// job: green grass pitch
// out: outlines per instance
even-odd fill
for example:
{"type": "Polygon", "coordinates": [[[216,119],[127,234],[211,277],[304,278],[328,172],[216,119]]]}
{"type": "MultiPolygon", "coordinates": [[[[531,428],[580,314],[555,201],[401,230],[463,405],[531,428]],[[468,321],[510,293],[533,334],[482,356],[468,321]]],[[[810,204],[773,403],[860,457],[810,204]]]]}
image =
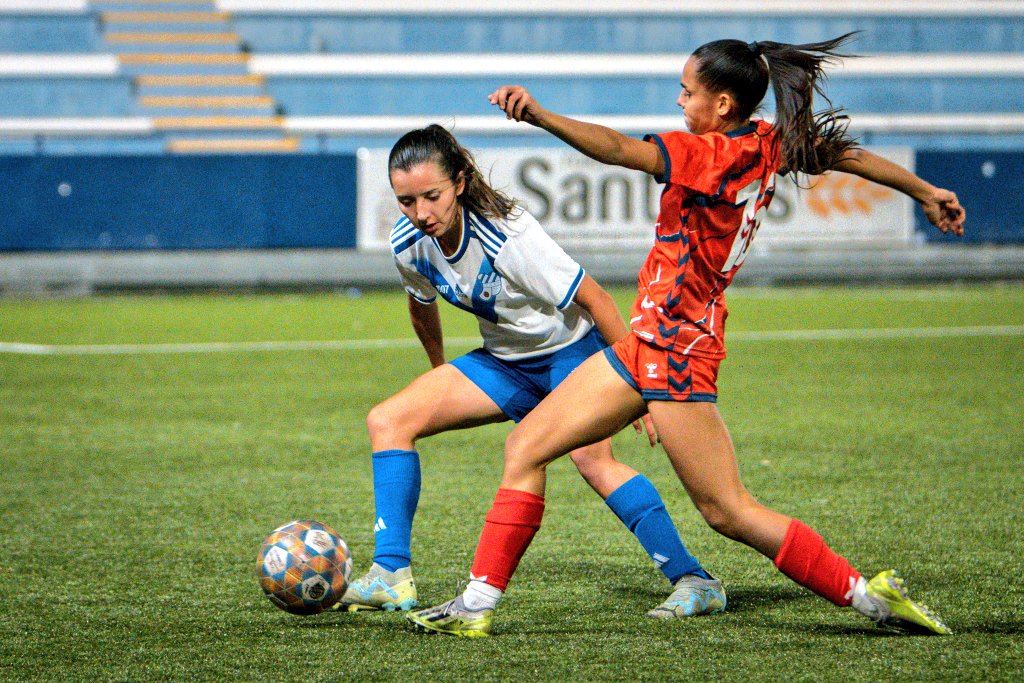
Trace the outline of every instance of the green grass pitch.
{"type": "MultiPolygon", "coordinates": [[[[545,522],[498,612],[495,638],[472,641],[412,633],[394,614],[291,616],[264,598],[254,576],[256,552],[265,533],[291,519],[313,518],[335,526],[353,550],[357,572],[365,571],[372,556],[373,493],[364,415],[428,366],[420,348],[186,351],[163,353],[0,353],[0,519],[0,679],[5,680],[928,680],[1019,680],[1024,666],[1024,333],[1024,289],[1019,284],[927,287],[737,289],[730,292],[730,355],[721,368],[719,406],[731,429],[746,484],[759,499],[810,524],[866,575],[895,566],[905,576],[912,594],[935,609],[956,632],[952,638],[894,636],[792,584],[754,551],[719,537],[702,523],[661,453],[630,432],[615,437],[616,454],[655,481],[689,548],[728,586],[729,609],[724,615],[669,623],[643,617],[670,588],[636,542],[564,459],[551,466],[545,522]],[[852,332],[764,339],[760,330],[852,330],[852,332]],[[871,336],[863,329],[956,328],[871,336]]],[[[412,338],[402,295],[395,290],[363,294],[107,296],[76,300],[0,300],[0,342],[48,345],[143,344],[412,338]]],[[[423,489],[414,531],[414,565],[424,602],[448,600],[469,570],[474,546],[500,476],[504,424],[423,439],[423,489]]],[[[470,338],[476,331],[471,316],[449,309],[443,312],[447,335],[470,338]]],[[[626,312],[631,292],[621,287],[614,294],[626,312]]]]}

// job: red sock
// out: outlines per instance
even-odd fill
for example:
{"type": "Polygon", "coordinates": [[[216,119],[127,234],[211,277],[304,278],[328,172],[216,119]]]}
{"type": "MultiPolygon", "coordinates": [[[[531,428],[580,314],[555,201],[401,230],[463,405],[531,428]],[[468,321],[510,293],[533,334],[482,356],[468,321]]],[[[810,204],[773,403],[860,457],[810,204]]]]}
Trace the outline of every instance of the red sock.
{"type": "Polygon", "coordinates": [[[847,560],[830,549],[820,535],[800,521],[793,519],[789,527],[781,548],[774,562],[780,571],[796,582],[839,606],[851,605],[854,586],[861,575],[849,564],[847,560]]]}
{"type": "Polygon", "coordinates": [[[528,492],[499,488],[493,506],[486,516],[485,521],[471,571],[472,576],[504,592],[522,557],[540,526],[544,510],[544,498],[528,492]]]}

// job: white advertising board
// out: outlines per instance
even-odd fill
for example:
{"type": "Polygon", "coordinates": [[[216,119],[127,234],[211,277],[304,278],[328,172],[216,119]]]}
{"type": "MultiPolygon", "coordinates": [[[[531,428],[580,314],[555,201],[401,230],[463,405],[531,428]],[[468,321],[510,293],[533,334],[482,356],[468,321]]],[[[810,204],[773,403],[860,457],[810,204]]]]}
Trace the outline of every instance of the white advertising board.
{"type": "MultiPolygon", "coordinates": [[[[661,186],[647,174],[603,165],[567,148],[483,148],[474,152],[478,165],[494,187],[520,201],[541,223],[550,235],[570,252],[594,251],[647,250],[652,242],[661,186]]],[[[892,246],[911,243],[913,230],[913,204],[906,196],[848,174],[836,173],[809,179],[811,187],[800,189],[789,176],[778,179],[774,200],[752,246],[752,252],[775,248],[787,249],[892,246]]],[[[387,149],[363,149],[358,152],[358,194],[357,241],[360,250],[386,250],[389,232],[401,214],[387,178],[387,149]]],[[[913,168],[913,151],[908,148],[872,148],[874,152],[901,165],[913,168]]]]}

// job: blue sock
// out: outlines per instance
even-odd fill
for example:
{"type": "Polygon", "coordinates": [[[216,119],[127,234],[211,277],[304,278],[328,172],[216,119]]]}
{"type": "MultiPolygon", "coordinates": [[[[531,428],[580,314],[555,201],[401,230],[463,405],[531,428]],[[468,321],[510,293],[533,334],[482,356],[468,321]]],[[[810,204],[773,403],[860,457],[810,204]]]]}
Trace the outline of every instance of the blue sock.
{"type": "Polygon", "coordinates": [[[386,450],[373,453],[372,458],[376,517],[374,528],[375,534],[375,545],[374,562],[391,572],[409,566],[411,562],[411,533],[413,518],[417,507],[421,484],[419,452],[404,450],[386,450]]]}
{"type": "Polygon", "coordinates": [[[662,499],[654,486],[646,477],[638,474],[615,490],[605,501],[610,508],[638,539],[644,548],[672,584],[684,575],[695,574],[703,578],[712,578],[686,549],[667,511],[662,499]]]}

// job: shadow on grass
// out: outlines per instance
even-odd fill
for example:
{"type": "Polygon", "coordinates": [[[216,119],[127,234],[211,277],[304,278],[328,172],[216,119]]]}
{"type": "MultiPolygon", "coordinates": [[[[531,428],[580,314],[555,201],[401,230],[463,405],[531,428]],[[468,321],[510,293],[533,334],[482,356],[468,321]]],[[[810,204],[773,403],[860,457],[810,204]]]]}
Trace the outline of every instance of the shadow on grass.
{"type": "Polygon", "coordinates": [[[804,621],[782,620],[774,620],[767,622],[774,631],[808,635],[848,637],[852,636],[878,638],[904,638],[931,637],[935,634],[923,633],[910,633],[878,627],[866,619],[853,624],[817,623],[804,621]]]}
{"type": "Polygon", "coordinates": [[[405,613],[400,613],[381,611],[366,611],[354,613],[333,611],[298,618],[287,626],[302,629],[328,629],[351,630],[373,629],[388,630],[407,630],[408,624],[405,619],[405,613]]]}
{"type": "Polygon", "coordinates": [[[1005,635],[1010,636],[1024,634],[1024,621],[1017,620],[1015,621],[1004,621],[997,623],[971,622],[958,622],[952,623],[948,622],[955,635],[966,635],[970,634],[983,635],[1005,635]]]}
{"type": "MultiPolygon", "coordinates": [[[[871,637],[880,638],[927,638],[938,637],[934,633],[924,630],[905,631],[894,628],[880,627],[865,619],[858,619],[853,623],[846,624],[799,622],[784,618],[774,619],[770,618],[764,621],[774,630],[801,633],[813,632],[822,635],[871,637]]],[[[952,638],[972,636],[1018,636],[1024,632],[1024,622],[1018,621],[995,623],[946,622],[952,630],[952,638]]]]}
{"type": "Polygon", "coordinates": [[[816,596],[795,586],[788,586],[784,585],[753,589],[740,586],[731,586],[726,583],[727,603],[727,612],[738,613],[768,609],[796,601],[811,600],[819,600],[816,596]]]}
{"type": "MultiPolygon", "coordinates": [[[[767,588],[746,588],[742,586],[726,584],[728,612],[737,613],[760,610],[783,605],[790,602],[804,600],[818,600],[814,595],[795,586],[775,586],[767,588]]],[[[624,601],[635,602],[641,605],[656,604],[664,600],[669,595],[669,588],[662,591],[655,590],[648,587],[640,587],[633,585],[618,585],[610,590],[624,601]]]]}

